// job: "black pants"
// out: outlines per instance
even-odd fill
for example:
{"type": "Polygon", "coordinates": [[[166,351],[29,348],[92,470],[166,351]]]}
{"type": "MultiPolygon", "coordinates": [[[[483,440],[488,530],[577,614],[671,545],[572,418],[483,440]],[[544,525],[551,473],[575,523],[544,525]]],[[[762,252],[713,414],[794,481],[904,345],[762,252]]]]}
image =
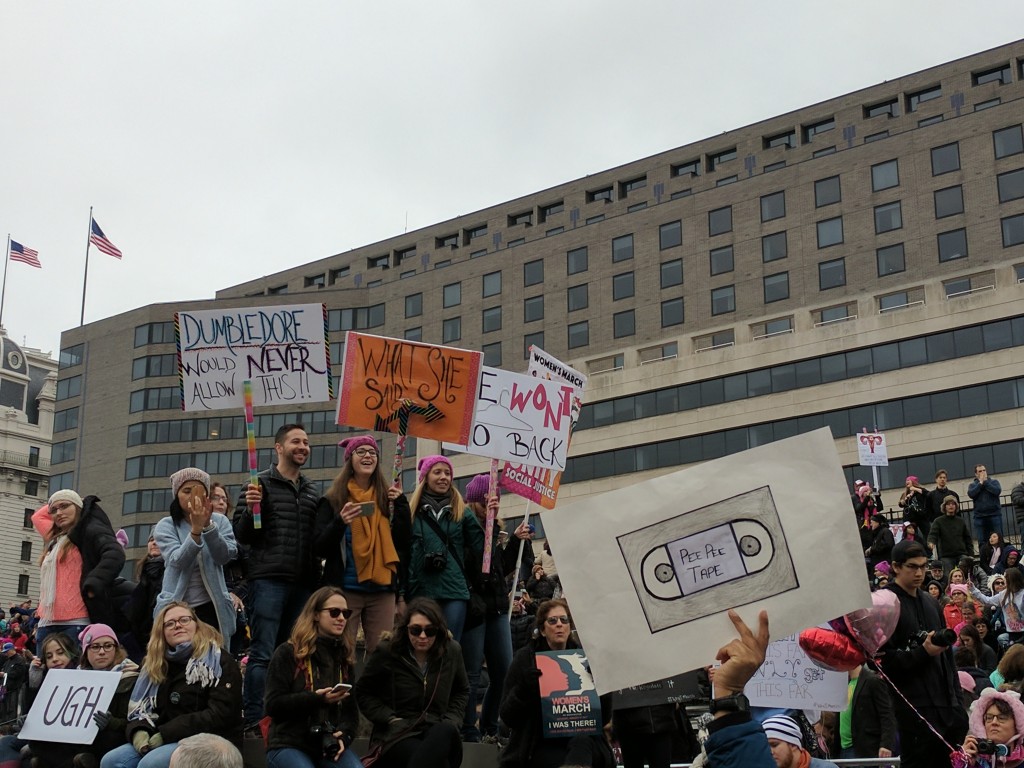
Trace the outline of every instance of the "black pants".
{"type": "Polygon", "coordinates": [[[654,734],[645,734],[631,733],[618,735],[618,741],[621,748],[624,768],[643,768],[647,765],[651,768],[669,768],[672,762],[673,732],[654,734]]]}
{"type": "Polygon", "coordinates": [[[386,750],[378,765],[382,768],[459,768],[462,762],[463,754],[460,730],[450,723],[437,723],[421,734],[404,738],[386,750]]]}
{"type": "MultiPolygon", "coordinates": [[[[950,759],[950,749],[917,717],[903,706],[897,710],[897,718],[900,740],[901,768],[931,768],[947,765],[950,759]]],[[[933,708],[923,708],[918,709],[955,750],[962,743],[967,731],[968,722],[966,712],[962,710],[938,711],[933,708]]]]}
{"type": "Polygon", "coordinates": [[[614,768],[614,762],[611,751],[603,736],[576,736],[569,738],[543,739],[533,753],[529,768],[560,768],[564,766],[584,766],[590,768],[614,768]]]}

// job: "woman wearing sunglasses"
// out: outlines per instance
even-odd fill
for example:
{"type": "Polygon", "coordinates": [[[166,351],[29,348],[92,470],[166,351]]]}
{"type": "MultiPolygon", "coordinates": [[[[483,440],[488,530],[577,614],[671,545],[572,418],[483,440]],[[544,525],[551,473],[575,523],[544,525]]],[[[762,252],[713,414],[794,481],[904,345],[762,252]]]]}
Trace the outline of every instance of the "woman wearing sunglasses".
{"type": "MultiPolygon", "coordinates": [[[[544,737],[542,731],[540,687],[539,683],[540,673],[535,659],[538,651],[555,651],[581,647],[572,637],[571,619],[566,600],[558,598],[545,601],[537,608],[536,620],[537,636],[533,642],[517,652],[508,671],[500,711],[501,720],[512,730],[507,747],[502,751],[499,765],[503,768],[514,768],[527,765],[533,768],[557,768],[564,765],[614,768],[615,761],[607,740],[602,736],[544,737]]],[[[603,696],[601,710],[603,725],[607,726],[611,716],[611,699],[603,696]]]]}
{"type": "Polygon", "coordinates": [[[309,597],[295,623],[288,640],[277,648],[268,667],[265,691],[265,710],[270,719],[266,763],[268,768],[360,768],[361,762],[349,748],[358,728],[358,710],[350,691],[354,678],[352,649],[346,638],[346,628],[351,613],[342,589],[335,587],[322,587],[309,597]]]}
{"type": "Polygon", "coordinates": [[[369,661],[356,687],[356,696],[361,712],[372,722],[371,750],[380,749],[381,756],[376,768],[458,768],[462,761],[461,726],[468,696],[468,682],[460,647],[450,637],[441,608],[435,601],[424,598],[416,598],[409,602],[391,637],[385,636],[369,661]]]}

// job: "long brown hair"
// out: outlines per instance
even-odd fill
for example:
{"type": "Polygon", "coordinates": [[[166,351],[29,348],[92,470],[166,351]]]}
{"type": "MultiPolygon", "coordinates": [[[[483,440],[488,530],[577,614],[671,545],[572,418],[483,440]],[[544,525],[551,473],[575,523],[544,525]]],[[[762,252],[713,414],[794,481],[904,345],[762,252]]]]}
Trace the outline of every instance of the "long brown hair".
{"type": "Polygon", "coordinates": [[[193,608],[183,601],[172,601],[161,609],[155,617],[143,665],[144,670],[155,684],[160,685],[167,679],[168,665],[166,654],[168,647],[164,634],[163,624],[169,610],[176,607],[186,609],[196,624],[196,631],[192,641],[193,645],[192,659],[205,656],[212,646],[224,648],[224,639],[217,629],[199,620],[193,608]]]}
{"type": "MultiPolygon", "coordinates": [[[[335,512],[340,511],[349,500],[348,482],[354,475],[352,460],[353,452],[335,477],[330,486],[324,495],[328,500],[335,512]]],[[[378,451],[378,461],[370,478],[370,486],[374,494],[377,506],[386,516],[388,509],[388,487],[381,469],[380,456],[378,451]]]]}
{"type": "Polygon", "coordinates": [[[407,603],[405,611],[396,623],[390,647],[390,651],[394,654],[405,658],[413,651],[408,635],[408,628],[410,620],[413,614],[419,614],[425,616],[432,625],[437,628],[437,635],[429,653],[431,659],[441,658],[445,655],[450,638],[446,621],[442,610],[437,602],[429,598],[417,597],[407,603]]]}
{"type": "MultiPolygon", "coordinates": [[[[293,626],[289,639],[293,647],[294,655],[298,665],[302,665],[314,654],[318,632],[317,627],[318,623],[317,618],[318,613],[323,610],[326,603],[333,596],[345,597],[343,590],[335,586],[325,586],[314,592],[307,600],[293,626]]],[[[354,663],[352,650],[349,646],[348,639],[344,634],[341,639],[344,650],[345,661],[350,665],[354,663]]]]}

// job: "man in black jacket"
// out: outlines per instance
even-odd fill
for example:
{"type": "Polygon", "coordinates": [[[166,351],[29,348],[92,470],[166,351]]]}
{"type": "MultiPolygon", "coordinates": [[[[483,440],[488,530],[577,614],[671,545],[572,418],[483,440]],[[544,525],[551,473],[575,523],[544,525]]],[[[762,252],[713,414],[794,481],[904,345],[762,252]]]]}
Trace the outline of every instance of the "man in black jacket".
{"type": "Polygon", "coordinates": [[[896,729],[891,698],[888,687],[877,675],[865,666],[855,668],[849,672],[850,684],[854,688],[848,709],[839,715],[839,726],[836,730],[836,745],[840,748],[835,751],[841,759],[887,757],[892,757],[896,748],[896,729]]]}
{"type": "Polygon", "coordinates": [[[22,690],[28,678],[28,666],[23,654],[19,653],[12,642],[6,642],[1,649],[4,663],[3,668],[5,679],[6,695],[3,705],[3,715],[5,719],[17,717],[19,713],[19,704],[22,690]]]}
{"type": "Polygon", "coordinates": [[[899,729],[903,768],[932,768],[948,763],[951,749],[962,743],[967,731],[967,716],[960,699],[958,679],[950,647],[933,642],[937,630],[943,629],[945,624],[937,602],[922,587],[928,562],[927,554],[921,544],[915,541],[900,541],[893,550],[892,559],[895,581],[888,587],[900,601],[899,620],[887,643],[882,647],[881,667],[910,704],[913,710],[897,695],[892,697],[899,729]],[[944,744],[921,719],[922,717],[946,740],[944,744]]]}
{"type": "Polygon", "coordinates": [[[255,725],[264,715],[264,692],[267,667],[276,647],[286,639],[299,612],[315,586],[318,576],[313,555],[313,528],[319,495],[313,483],[300,473],[309,456],[309,440],[301,424],[285,424],[275,434],[276,465],[260,474],[258,484],[248,485],[236,508],[233,523],[236,539],[249,547],[249,618],[251,642],[244,684],[245,725],[255,725]],[[253,510],[257,502],[260,506],[260,520],[258,526],[253,510]]]}

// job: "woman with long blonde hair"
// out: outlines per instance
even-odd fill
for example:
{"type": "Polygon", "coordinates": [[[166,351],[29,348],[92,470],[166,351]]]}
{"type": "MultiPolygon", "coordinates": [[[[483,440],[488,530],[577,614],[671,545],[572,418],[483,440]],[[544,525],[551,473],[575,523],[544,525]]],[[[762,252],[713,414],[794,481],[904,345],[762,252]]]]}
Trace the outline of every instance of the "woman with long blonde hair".
{"type": "Polygon", "coordinates": [[[224,648],[224,641],[219,631],[198,619],[193,608],[181,601],[173,601],[162,608],[156,615],[141,673],[132,692],[128,715],[127,735],[130,742],[107,753],[101,761],[101,768],[167,768],[172,754],[180,740],[195,733],[206,732],[220,734],[242,749],[242,677],[237,662],[224,648]]]}
{"type": "Polygon", "coordinates": [[[484,535],[476,516],[467,510],[463,498],[453,483],[453,467],[446,456],[434,455],[421,459],[418,465],[419,480],[410,500],[411,515],[395,515],[393,531],[402,561],[406,601],[418,597],[433,598],[441,607],[448,627],[456,641],[460,643],[466,621],[470,595],[466,574],[479,567],[479,553],[483,553],[484,535]],[[477,563],[466,562],[468,553],[477,563]]]}
{"type": "Polygon", "coordinates": [[[359,627],[362,623],[367,655],[372,654],[382,633],[392,628],[395,612],[399,558],[392,535],[390,505],[394,506],[396,515],[408,518],[410,505],[398,485],[388,487],[380,467],[378,443],[370,434],[343,439],[339,444],[344,453],[343,466],[318,505],[314,530],[314,554],[324,559],[323,584],[342,588],[352,615],[346,627],[346,637],[353,648],[359,627]]]}
{"type": "Polygon", "coordinates": [[[337,586],[327,586],[315,591],[306,602],[293,627],[289,640],[277,648],[268,667],[265,690],[265,709],[271,721],[267,732],[267,768],[360,768],[361,762],[350,747],[358,728],[359,717],[355,699],[349,694],[355,679],[351,650],[345,627],[351,614],[344,592],[337,586]]]}

